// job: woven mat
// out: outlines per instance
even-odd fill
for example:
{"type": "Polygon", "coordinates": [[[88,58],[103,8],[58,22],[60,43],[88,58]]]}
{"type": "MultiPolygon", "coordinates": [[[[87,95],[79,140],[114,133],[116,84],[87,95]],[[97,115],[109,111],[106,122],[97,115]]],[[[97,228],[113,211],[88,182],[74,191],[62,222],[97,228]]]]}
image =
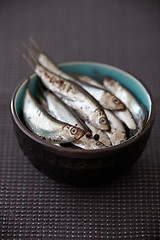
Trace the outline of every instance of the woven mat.
{"type": "Polygon", "coordinates": [[[36,1],[32,0],[22,1],[18,0],[6,1],[1,0],[0,5],[0,134],[0,239],[160,239],[160,136],[160,97],[159,93],[160,85],[159,77],[160,73],[160,54],[159,5],[158,1],[150,0],[141,1],[115,0],[110,1],[86,0],[76,1],[72,0],[36,1]],[[32,72],[28,65],[24,62],[21,56],[24,51],[22,42],[27,41],[31,35],[53,58],[56,62],[60,62],[81,60],[103,62],[122,68],[138,76],[146,84],[153,94],[156,106],[156,119],[150,139],[143,154],[131,170],[125,175],[107,184],[90,188],[77,188],[67,185],[59,184],[43,175],[31,165],[18,146],[13,130],[10,113],[10,99],[14,89],[21,80],[32,72]]]}

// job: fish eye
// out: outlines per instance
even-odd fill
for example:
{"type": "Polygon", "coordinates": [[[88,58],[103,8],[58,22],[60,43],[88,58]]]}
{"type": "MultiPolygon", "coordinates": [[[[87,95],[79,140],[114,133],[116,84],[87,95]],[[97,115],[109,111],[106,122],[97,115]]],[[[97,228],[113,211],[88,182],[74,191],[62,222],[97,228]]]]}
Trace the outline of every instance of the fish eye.
{"type": "Polygon", "coordinates": [[[74,135],[77,133],[78,129],[74,127],[71,129],[71,134],[74,135]]]}
{"type": "Polygon", "coordinates": [[[114,97],[113,96],[113,101],[116,105],[117,104],[120,102],[118,98],[114,97]]]}
{"type": "Polygon", "coordinates": [[[102,124],[106,124],[107,122],[105,117],[101,117],[99,120],[99,123],[102,124]]]}
{"type": "Polygon", "coordinates": [[[104,144],[102,142],[98,141],[96,142],[96,146],[103,146],[104,144]]]}

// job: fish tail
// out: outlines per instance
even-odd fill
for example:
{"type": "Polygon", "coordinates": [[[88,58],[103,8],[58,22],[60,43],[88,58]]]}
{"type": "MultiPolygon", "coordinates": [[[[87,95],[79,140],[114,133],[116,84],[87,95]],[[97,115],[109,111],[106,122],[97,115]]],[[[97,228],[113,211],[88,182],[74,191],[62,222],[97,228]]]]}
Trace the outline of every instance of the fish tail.
{"type": "Polygon", "coordinates": [[[32,53],[33,54],[38,58],[41,53],[42,55],[43,51],[35,41],[30,37],[29,39],[32,45],[31,44],[30,50],[32,53]]]}
{"type": "Polygon", "coordinates": [[[35,69],[38,64],[38,63],[32,56],[28,56],[28,57],[24,54],[22,55],[23,57],[26,61],[33,69],[34,71],[35,69]]]}
{"type": "Polygon", "coordinates": [[[30,56],[31,56],[38,60],[39,54],[39,52],[31,46],[27,45],[24,41],[23,44],[23,45],[27,50],[30,56]]]}

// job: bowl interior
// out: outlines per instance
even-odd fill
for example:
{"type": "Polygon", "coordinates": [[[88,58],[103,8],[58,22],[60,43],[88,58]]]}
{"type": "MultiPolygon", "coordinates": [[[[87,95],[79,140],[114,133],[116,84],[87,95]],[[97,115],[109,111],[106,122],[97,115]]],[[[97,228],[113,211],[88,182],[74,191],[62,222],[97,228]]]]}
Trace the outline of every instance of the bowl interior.
{"type": "MultiPolygon", "coordinates": [[[[135,77],[128,73],[122,70],[115,67],[109,65],[96,63],[86,62],[70,62],[68,63],[63,63],[59,65],[62,69],[71,73],[75,73],[75,72],[83,75],[87,75],[94,78],[99,82],[101,82],[103,76],[107,75],[117,80],[118,81],[131,91],[144,106],[145,106],[148,113],[148,120],[151,113],[151,110],[152,104],[150,96],[145,88],[135,77]]],[[[16,95],[15,98],[15,107],[18,115],[19,117],[22,110],[22,107],[25,90],[26,84],[27,81],[24,81],[18,90],[16,95]]],[[[34,73],[31,77],[31,89],[34,96],[35,93],[35,84],[37,78],[38,78],[34,73]]]]}

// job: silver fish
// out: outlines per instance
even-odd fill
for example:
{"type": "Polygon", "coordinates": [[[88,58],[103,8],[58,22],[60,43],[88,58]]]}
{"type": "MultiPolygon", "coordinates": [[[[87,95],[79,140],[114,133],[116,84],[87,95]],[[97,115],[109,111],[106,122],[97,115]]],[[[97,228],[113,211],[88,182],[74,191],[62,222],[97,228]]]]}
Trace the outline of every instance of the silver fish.
{"type": "Polygon", "coordinates": [[[116,97],[108,91],[107,91],[102,88],[94,86],[90,84],[79,82],[82,87],[93,96],[97,99],[96,100],[100,102],[100,103],[103,107],[104,108],[111,110],[122,110],[122,112],[125,108],[125,105],[116,97]]]}
{"type": "Polygon", "coordinates": [[[84,135],[81,139],[73,141],[72,144],[74,144],[74,145],[86,150],[104,149],[105,148],[109,146],[103,145],[105,144],[100,141],[96,141],[96,140],[92,138],[88,138],[85,136],[84,135]]]}
{"type": "MultiPolygon", "coordinates": [[[[136,123],[132,115],[128,109],[127,108],[123,109],[123,105],[122,104],[122,109],[119,109],[115,110],[115,105],[113,103],[114,101],[118,103],[118,104],[120,103],[119,98],[120,100],[120,96],[118,94],[118,99],[113,96],[114,95],[109,94],[108,98],[107,97],[103,99],[106,101],[108,99],[109,102],[104,104],[101,98],[101,102],[99,96],[96,92],[93,91],[96,89],[92,88],[92,94],[94,94],[94,96],[97,96],[97,100],[99,100],[104,108],[106,105],[110,107],[105,108],[108,109],[114,111],[114,113],[122,122],[126,124],[126,126],[130,129],[135,130],[137,127],[136,123]]],[[[99,84],[93,79],[87,76],[77,75],[76,73],[76,76],[80,78],[83,81],[85,81],[89,83],[98,87],[99,86],[103,89],[105,89],[105,87],[100,84],[99,84]]],[[[106,111],[104,112],[106,113],[108,120],[109,118],[109,116],[108,116],[106,111]]],[[[114,140],[112,140],[112,144],[114,144],[114,140]]],[[[123,133],[122,135],[122,142],[123,140],[123,133]]],[[[107,92],[106,92],[104,96],[107,95],[107,92]]],[[[110,91],[113,92],[114,94],[114,91],[110,91]]],[[[111,90],[109,89],[108,89],[109,91],[111,90]]],[[[122,103],[122,98],[121,101],[122,103]]],[[[109,110],[108,112],[110,113],[109,110]]],[[[100,91],[99,92],[100,94],[100,91]]],[[[112,137],[113,139],[113,136],[112,137]]],[[[120,139],[120,136],[119,137],[120,139]]],[[[118,143],[118,140],[117,141],[118,143]]]]}
{"type": "Polygon", "coordinates": [[[129,109],[133,116],[138,126],[138,127],[140,131],[143,127],[144,122],[145,118],[145,115],[143,110],[136,98],[133,95],[133,94],[117,81],[108,77],[106,77],[103,79],[103,83],[104,85],[109,91],[114,92],[114,93],[117,97],[122,100],[128,109],[129,109]]]}
{"type": "Polygon", "coordinates": [[[137,126],[133,116],[127,108],[125,109],[127,110],[121,111],[114,111],[113,113],[125,124],[128,128],[132,130],[136,130],[137,128],[137,126]]]}
{"type": "MultiPolygon", "coordinates": [[[[121,121],[125,123],[128,128],[134,130],[137,128],[136,123],[133,116],[129,110],[128,108],[127,110],[127,108],[122,111],[119,111],[120,109],[117,111],[116,112],[114,107],[111,107],[107,109],[114,111],[114,113],[121,121]]],[[[84,76],[77,74],[75,75],[81,79],[81,80],[101,88],[105,89],[106,85],[105,87],[102,85],[98,83],[93,79],[87,76],[84,76]]],[[[113,93],[114,93],[115,96],[119,99],[127,106],[125,103],[126,103],[126,101],[122,101],[124,100],[122,99],[121,94],[117,95],[116,94],[113,88],[112,90],[112,92],[110,88],[106,88],[113,93]]],[[[111,102],[112,103],[111,99],[111,95],[108,96],[110,97],[109,99],[111,102]]],[[[107,117],[109,116],[106,113],[107,117]]],[[[117,101],[116,97],[115,100],[116,101],[117,101]]],[[[104,104],[102,104],[103,106],[104,108],[104,104]]]]}
{"type": "MultiPolygon", "coordinates": [[[[61,77],[69,80],[77,84],[78,84],[89,93],[105,108],[112,110],[123,110],[125,109],[125,105],[113,94],[111,94],[111,93],[101,86],[97,84],[97,87],[95,83],[93,84],[88,83],[84,81],[83,80],[79,74],[79,78],[75,75],[70,74],[66,72],[61,69],[52,61],[49,58],[40,48],[35,42],[35,41],[31,39],[32,45],[31,47],[25,46],[29,51],[30,54],[35,56],[38,60],[41,65],[51,72],[61,77]]],[[[95,81],[90,79],[90,81],[95,82],[95,81]]]]}
{"type": "Polygon", "coordinates": [[[125,129],[121,121],[110,111],[105,109],[105,113],[107,114],[110,124],[111,128],[110,132],[109,130],[108,132],[97,129],[93,126],[90,124],[88,124],[88,126],[92,131],[93,134],[99,136],[99,141],[103,142],[106,146],[110,146],[112,145],[114,146],[119,144],[125,141],[126,139],[126,134],[125,129]]]}
{"type": "Polygon", "coordinates": [[[82,81],[90,84],[97,87],[103,88],[103,85],[99,84],[96,80],[88,76],[84,75],[82,75],[75,73],[74,76],[82,81]]]}
{"type": "Polygon", "coordinates": [[[57,119],[61,121],[64,121],[70,124],[80,128],[84,130],[84,131],[88,131],[87,130],[82,122],[66,104],[58,97],[53,93],[44,88],[40,82],[37,82],[36,86],[37,88],[37,92],[36,94],[37,98],[42,105],[48,113],[57,119]]]}
{"type": "Polygon", "coordinates": [[[27,58],[24,54],[24,57],[33,68],[35,72],[41,79],[44,85],[51,91],[62,96],[66,100],[68,105],[76,110],[82,117],[84,119],[89,122],[92,122],[95,126],[96,127],[106,131],[110,130],[110,126],[107,118],[101,105],[89,94],[82,88],[77,84],[56,75],[50,72],[36,62],[36,60],[32,58],[33,57],[27,58]]]}
{"type": "MultiPolygon", "coordinates": [[[[45,90],[39,94],[37,94],[38,99],[40,102],[44,107],[51,115],[52,116],[61,121],[64,121],[77,127],[84,128],[82,129],[86,130],[86,127],[84,127],[84,123],[83,125],[80,120],[77,115],[76,117],[74,114],[75,113],[68,109],[68,108],[57,96],[46,90],[45,92],[45,90]]],[[[102,143],[100,141],[96,141],[96,140],[90,137],[91,135],[89,136],[89,132],[87,132],[81,139],[75,140],[71,143],[73,144],[76,146],[77,146],[86,150],[98,149],[102,149],[107,147],[102,143]]]]}
{"type": "Polygon", "coordinates": [[[113,146],[117,145],[125,141],[126,139],[126,132],[124,126],[120,120],[110,111],[105,109],[105,112],[108,117],[110,123],[111,129],[108,133],[107,131],[106,133],[110,139],[113,146]]]}
{"type": "Polygon", "coordinates": [[[35,99],[32,94],[29,87],[29,83],[28,81],[27,87],[25,93],[23,105],[23,114],[25,122],[29,129],[35,134],[43,139],[44,139],[51,142],[52,143],[66,143],[72,141],[80,139],[84,134],[83,130],[72,125],[59,121],[52,117],[44,111],[35,99]]]}
{"type": "Polygon", "coordinates": [[[32,46],[28,47],[24,42],[24,46],[28,49],[28,51],[32,54],[37,58],[39,63],[48,70],[63,78],[70,80],[71,76],[68,76],[70,75],[58,67],[56,63],[50,59],[32,38],[30,38],[30,40],[32,44],[32,46]]]}
{"type": "Polygon", "coordinates": [[[107,132],[96,128],[90,123],[86,123],[88,126],[92,131],[93,136],[97,139],[97,137],[99,141],[103,143],[106,147],[108,147],[112,146],[112,144],[107,134],[107,132]]]}

